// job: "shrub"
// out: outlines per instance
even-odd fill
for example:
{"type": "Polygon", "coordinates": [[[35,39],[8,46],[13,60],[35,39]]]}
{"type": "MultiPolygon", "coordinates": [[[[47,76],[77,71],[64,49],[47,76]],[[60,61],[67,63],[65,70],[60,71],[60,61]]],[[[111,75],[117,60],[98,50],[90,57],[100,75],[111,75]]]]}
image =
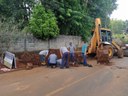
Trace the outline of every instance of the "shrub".
{"type": "Polygon", "coordinates": [[[55,16],[51,10],[47,10],[46,12],[45,8],[40,4],[38,4],[33,8],[33,12],[30,18],[29,23],[29,28],[30,30],[36,38],[43,39],[45,40],[48,39],[56,37],[59,35],[59,29],[57,23],[56,17],[55,16]]]}

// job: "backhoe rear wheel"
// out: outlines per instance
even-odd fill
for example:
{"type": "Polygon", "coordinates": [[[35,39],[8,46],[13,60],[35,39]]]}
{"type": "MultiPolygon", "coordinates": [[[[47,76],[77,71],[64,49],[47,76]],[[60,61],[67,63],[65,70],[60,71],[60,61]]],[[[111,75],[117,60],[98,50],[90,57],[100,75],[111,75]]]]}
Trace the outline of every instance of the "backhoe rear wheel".
{"type": "Polygon", "coordinates": [[[109,60],[110,59],[113,57],[114,51],[112,46],[110,45],[105,45],[104,48],[108,49],[109,60]]]}

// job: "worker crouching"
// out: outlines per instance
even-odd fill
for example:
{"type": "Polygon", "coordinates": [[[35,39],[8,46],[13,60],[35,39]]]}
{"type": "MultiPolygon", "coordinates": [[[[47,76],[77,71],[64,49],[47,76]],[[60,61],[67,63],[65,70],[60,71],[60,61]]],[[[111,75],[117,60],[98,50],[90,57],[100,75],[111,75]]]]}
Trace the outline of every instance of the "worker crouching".
{"type": "Polygon", "coordinates": [[[57,67],[57,54],[56,56],[55,51],[52,51],[49,56],[48,59],[48,66],[51,66],[51,68],[57,67]]]}
{"type": "Polygon", "coordinates": [[[47,55],[48,55],[49,50],[48,52],[48,50],[44,50],[39,52],[41,64],[44,65],[46,64],[45,60],[47,55]]]}

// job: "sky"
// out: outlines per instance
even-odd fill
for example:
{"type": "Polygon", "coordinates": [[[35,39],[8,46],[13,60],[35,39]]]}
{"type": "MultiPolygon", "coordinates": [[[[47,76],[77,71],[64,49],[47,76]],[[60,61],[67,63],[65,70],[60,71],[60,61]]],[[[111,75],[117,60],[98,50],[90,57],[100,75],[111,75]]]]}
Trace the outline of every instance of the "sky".
{"type": "Polygon", "coordinates": [[[114,10],[111,16],[112,19],[125,20],[123,21],[128,20],[128,0],[117,0],[117,2],[118,6],[116,10],[114,10]]]}

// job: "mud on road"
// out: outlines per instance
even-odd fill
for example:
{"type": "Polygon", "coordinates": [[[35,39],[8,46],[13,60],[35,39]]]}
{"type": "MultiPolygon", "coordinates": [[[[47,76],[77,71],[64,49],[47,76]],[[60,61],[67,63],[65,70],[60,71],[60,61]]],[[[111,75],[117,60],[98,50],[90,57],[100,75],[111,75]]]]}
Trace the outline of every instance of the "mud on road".
{"type": "Polygon", "coordinates": [[[79,67],[71,67],[68,69],[62,69],[56,68],[52,69],[45,66],[38,67],[31,70],[22,70],[4,74],[0,74],[0,90],[1,96],[127,96],[128,92],[128,87],[127,89],[128,83],[127,84],[128,76],[128,58],[124,57],[123,59],[119,59],[115,57],[111,61],[111,65],[106,65],[98,64],[97,65],[96,60],[88,59],[88,63],[93,65],[93,67],[91,68],[80,65],[79,67]]]}

